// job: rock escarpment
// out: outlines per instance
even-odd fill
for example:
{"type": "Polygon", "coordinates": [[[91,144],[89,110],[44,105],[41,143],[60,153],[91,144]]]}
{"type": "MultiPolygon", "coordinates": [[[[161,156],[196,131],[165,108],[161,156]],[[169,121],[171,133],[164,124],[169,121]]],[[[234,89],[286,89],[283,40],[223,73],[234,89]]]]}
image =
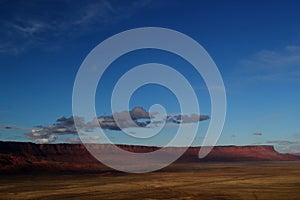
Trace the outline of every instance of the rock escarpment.
{"type": "MultiPolygon", "coordinates": [[[[40,144],[17,142],[0,142],[0,168],[2,173],[13,172],[29,172],[68,171],[87,172],[112,170],[99,162],[88,152],[83,144],[40,144]]],[[[229,162],[252,161],[289,161],[300,160],[300,156],[288,154],[283,154],[276,152],[273,146],[216,146],[205,158],[201,159],[198,158],[200,147],[189,147],[187,150],[176,162],[181,163],[214,162],[229,162]]],[[[121,148],[128,151],[139,153],[145,153],[155,151],[159,149],[159,147],[140,146],[130,145],[117,145],[121,148]]],[[[92,144],[92,147],[111,156],[118,160],[118,155],[111,151],[111,145],[105,144],[92,144]]],[[[168,147],[168,153],[172,154],[180,150],[180,147],[168,147]]]]}

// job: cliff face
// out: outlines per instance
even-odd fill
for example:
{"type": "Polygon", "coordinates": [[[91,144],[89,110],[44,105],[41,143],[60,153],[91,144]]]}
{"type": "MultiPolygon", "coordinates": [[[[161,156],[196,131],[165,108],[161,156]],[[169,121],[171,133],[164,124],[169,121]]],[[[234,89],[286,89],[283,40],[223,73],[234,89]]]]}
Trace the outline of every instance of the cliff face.
{"type": "MultiPolygon", "coordinates": [[[[100,171],[111,170],[92,157],[82,144],[39,144],[15,142],[0,142],[0,168],[2,173],[8,172],[41,171],[100,171]]],[[[191,162],[205,162],[209,161],[224,162],[251,161],[285,161],[300,160],[300,156],[279,153],[274,150],[273,146],[217,146],[210,152],[208,156],[200,160],[198,157],[199,147],[190,147],[176,162],[186,163],[191,162]]],[[[136,146],[130,145],[120,145],[118,146],[128,151],[139,153],[151,152],[160,149],[156,147],[136,146]]],[[[116,158],[119,156],[112,153],[109,145],[102,145],[94,144],[93,147],[100,151],[110,153],[116,158]]],[[[168,152],[173,153],[179,150],[179,147],[173,147],[168,149],[168,152]]]]}

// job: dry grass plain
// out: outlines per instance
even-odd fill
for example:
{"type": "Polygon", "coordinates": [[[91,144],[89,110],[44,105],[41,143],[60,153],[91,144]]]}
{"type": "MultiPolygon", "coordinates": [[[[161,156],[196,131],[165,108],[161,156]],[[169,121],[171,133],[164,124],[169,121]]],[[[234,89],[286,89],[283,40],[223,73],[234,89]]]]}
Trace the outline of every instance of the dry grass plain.
{"type": "Polygon", "coordinates": [[[133,174],[110,172],[112,173],[77,174],[66,174],[64,173],[16,175],[2,175],[0,181],[0,199],[86,199],[99,199],[103,200],[110,199],[206,199],[230,200],[241,199],[249,200],[253,199],[292,200],[300,200],[300,162],[246,162],[244,163],[213,163],[181,164],[174,164],[160,171],[143,174],[133,174]]]}

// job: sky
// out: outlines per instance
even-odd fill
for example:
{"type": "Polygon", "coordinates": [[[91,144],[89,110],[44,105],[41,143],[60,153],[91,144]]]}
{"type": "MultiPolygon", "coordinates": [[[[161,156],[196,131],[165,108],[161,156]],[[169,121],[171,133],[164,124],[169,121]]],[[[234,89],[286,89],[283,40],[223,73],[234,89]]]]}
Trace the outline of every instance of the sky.
{"type": "MultiPolygon", "coordinates": [[[[226,90],[227,100],[227,113],[224,128],[218,141],[218,145],[274,145],[279,152],[300,152],[300,104],[300,16],[299,11],[300,3],[296,1],[155,1],[148,0],[134,1],[71,1],[67,0],[57,1],[20,1],[0,0],[0,89],[1,93],[0,104],[0,140],[9,141],[60,142],[78,142],[78,138],[69,119],[72,115],[72,93],[76,75],[85,57],[102,41],[120,32],[139,27],[162,27],[182,32],[195,40],[204,47],[216,64],[222,76],[226,90]],[[32,128],[44,134],[35,139],[32,128]]],[[[187,61],[171,53],[159,50],[148,49],[128,53],[112,63],[99,82],[95,99],[97,116],[111,116],[110,97],[115,84],[122,75],[137,65],[153,62],[169,65],[185,76],[192,86],[199,100],[201,115],[211,116],[211,106],[208,90],[202,78],[187,61]]],[[[151,106],[158,103],[164,106],[167,113],[173,116],[180,113],[178,101],[169,89],[156,85],[147,85],[138,89],[131,98],[129,108],[140,106],[148,112],[151,106]]],[[[151,139],[150,145],[162,145],[161,141],[168,141],[178,127],[175,122],[163,128],[161,135],[151,139]]],[[[107,130],[107,135],[117,143],[139,143],[141,140],[124,137],[118,130],[107,130]]],[[[199,122],[199,130],[193,145],[200,145],[211,119],[209,119],[199,122]]],[[[95,139],[105,143],[103,136],[91,135],[89,139],[95,139]]]]}

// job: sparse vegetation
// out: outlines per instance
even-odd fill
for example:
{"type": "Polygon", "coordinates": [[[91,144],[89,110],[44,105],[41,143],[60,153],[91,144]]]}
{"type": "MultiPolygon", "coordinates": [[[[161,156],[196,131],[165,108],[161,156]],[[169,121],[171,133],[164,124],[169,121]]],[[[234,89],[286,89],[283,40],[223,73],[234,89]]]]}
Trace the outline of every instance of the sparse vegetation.
{"type": "Polygon", "coordinates": [[[19,175],[6,175],[1,177],[0,182],[0,199],[226,199],[230,200],[239,199],[270,199],[274,200],[279,199],[295,200],[300,199],[300,162],[245,162],[243,163],[218,163],[174,164],[160,171],[146,174],[131,174],[110,172],[99,174],[41,174],[19,175]]]}

